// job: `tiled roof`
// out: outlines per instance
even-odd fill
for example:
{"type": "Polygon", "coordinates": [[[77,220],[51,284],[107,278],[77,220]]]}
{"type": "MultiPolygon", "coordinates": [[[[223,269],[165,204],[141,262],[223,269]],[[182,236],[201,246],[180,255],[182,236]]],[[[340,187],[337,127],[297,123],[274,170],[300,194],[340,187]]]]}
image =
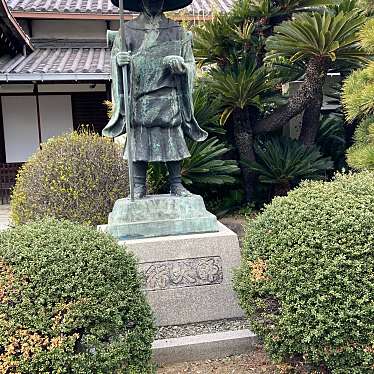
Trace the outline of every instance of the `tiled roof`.
{"type": "Polygon", "coordinates": [[[6,0],[0,0],[0,55],[6,53],[10,53],[12,56],[19,52],[25,47],[29,52],[32,48],[29,37],[27,36],[11,13],[8,7],[6,0]]]}
{"type": "Polygon", "coordinates": [[[0,60],[0,80],[6,81],[19,80],[41,80],[45,81],[50,80],[92,80],[96,79],[109,80],[110,76],[110,50],[104,47],[96,46],[81,47],[77,46],[59,47],[36,48],[34,52],[27,56],[19,55],[11,59],[6,59],[0,60]]]}
{"type": "MultiPolygon", "coordinates": [[[[111,0],[7,0],[9,6],[12,11],[25,12],[70,13],[111,15],[118,14],[118,8],[112,5],[111,0]]],[[[180,12],[186,12],[192,15],[208,15],[215,11],[228,11],[232,4],[233,0],[194,0],[192,4],[185,9],[180,10],[180,12]]]]}

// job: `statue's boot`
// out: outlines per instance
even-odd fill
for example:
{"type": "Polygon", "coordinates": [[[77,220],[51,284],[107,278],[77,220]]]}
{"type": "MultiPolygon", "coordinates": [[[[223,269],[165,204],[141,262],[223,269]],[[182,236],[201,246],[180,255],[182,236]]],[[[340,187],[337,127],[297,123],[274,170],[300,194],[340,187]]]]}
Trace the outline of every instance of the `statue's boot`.
{"type": "Polygon", "coordinates": [[[137,200],[138,199],[145,197],[147,193],[146,181],[147,163],[146,161],[135,161],[137,162],[133,162],[134,184],[134,196],[137,200]]]}
{"type": "Polygon", "coordinates": [[[169,174],[170,192],[173,195],[182,197],[189,196],[192,194],[182,185],[181,172],[181,161],[170,161],[166,163],[169,174]]]}

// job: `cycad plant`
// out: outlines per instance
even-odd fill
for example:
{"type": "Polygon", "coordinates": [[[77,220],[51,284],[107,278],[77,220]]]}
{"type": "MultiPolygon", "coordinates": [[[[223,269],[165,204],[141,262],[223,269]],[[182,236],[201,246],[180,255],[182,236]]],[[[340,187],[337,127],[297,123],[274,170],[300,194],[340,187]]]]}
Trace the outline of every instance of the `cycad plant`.
{"type": "Polygon", "coordinates": [[[216,95],[211,92],[210,86],[201,79],[197,83],[194,90],[193,94],[193,98],[194,114],[199,126],[210,134],[219,135],[224,135],[226,131],[220,123],[220,112],[221,104],[216,95]]]}
{"type": "MultiPolygon", "coordinates": [[[[201,65],[206,65],[212,88],[222,105],[221,122],[230,128],[241,161],[255,161],[255,156],[253,148],[254,138],[260,134],[280,131],[294,117],[303,113],[302,122],[301,141],[307,145],[315,144],[319,126],[322,101],[322,88],[329,69],[341,67],[343,62],[346,69],[367,62],[367,52],[360,48],[357,35],[366,18],[363,12],[356,9],[355,4],[356,0],[275,0],[237,0],[230,12],[214,17],[212,21],[199,26],[195,30],[195,52],[201,65]],[[296,76],[303,80],[296,93],[279,101],[282,84],[290,81],[296,76]]],[[[253,173],[247,168],[245,163],[240,163],[246,192],[246,199],[251,201],[255,179],[253,173]]]]}
{"type": "Polygon", "coordinates": [[[233,66],[226,70],[216,69],[212,69],[210,76],[211,80],[210,85],[211,90],[219,97],[223,110],[220,121],[223,126],[229,117],[235,110],[239,110],[243,111],[245,108],[252,107],[262,110],[262,100],[264,96],[273,90],[277,82],[270,73],[268,67],[264,66],[257,67],[254,60],[250,60],[233,66]]]}
{"type": "Polygon", "coordinates": [[[333,168],[333,163],[330,158],[324,157],[316,146],[307,146],[295,140],[283,137],[274,137],[267,140],[256,142],[254,148],[256,155],[256,161],[248,163],[249,168],[258,175],[260,182],[272,186],[273,195],[284,195],[297,183],[305,179],[319,179],[324,177],[327,171],[333,168]]]}
{"type": "Polygon", "coordinates": [[[270,60],[281,57],[286,58],[293,62],[304,61],[306,66],[304,79],[293,99],[289,100],[288,104],[280,108],[267,118],[257,124],[256,131],[271,130],[281,126],[297,114],[304,110],[303,122],[300,140],[307,144],[313,144],[318,131],[320,112],[322,104],[323,94],[322,90],[328,70],[334,64],[341,62],[358,63],[366,63],[368,60],[366,52],[359,48],[359,37],[358,32],[366,20],[365,16],[359,10],[347,11],[340,11],[334,14],[326,10],[321,13],[303,14],[298,15],[292,20],[283,23],[274,29],[275,34],[268,38],[266,45],[268,52],[266,59],[270,60]]]}
{"type": "MultiPolygon", "coordinates": [[[[223,126],[232,115],[234,124],[233,133],[237,150],[239,154],[240,160],[253,161],[254,157],[253,149],[252,145],[253,139],[252,125],[250,119],[250,113],[264,111],[265,100],[268,96],[273,94],[278,81],[271,73],[268,67],[264,66],[257,67],[254,59],[246,59],[225,69],[212,69],[210,73],[210,86],[213,93],[218,97],[222,107],[222,112],[220,121],[223,126]]],[[[248,196],[252,195],[253,175],[243,163],[241,166],[246,191],[248,196]]]]}
{"type": "Polygon", "coordinates": [[[315,60],[320,60],[320,63],[324,62],[340,60],[347,60],[352,63],[360,60],[367,63],[367,53],[357,48],[359,40],[358,31],[365,21],[365,17],[363,17],[359,11],[354,10],[347,13],[341,12],[334,15],[327,12],[310,14],[304,13],[296,16],[294,20],[283,23],[275,28],[275,34],[267,40],[268,58],[279,56],[290,58],[291,62],[295,62],[302,59],[315,60]]]}
{"type": "Polygon", "coordinates": [[[236,161],[234,160],[225,160],[221,158],[230,150],[224,143],[214,137],[200,143],[194,142],[189,140],[188,145],[191,157],[184,160],[182,164],[182,180],[185,185],[199,185],[206,184],[213,185],[236,184],[237,180],[236,176],[240,170],[236,161]]]}
{"type": "MultiPolygon", "coordinates": [[[[230,148],[226,146],[223,142],[213,136],[204,142],[198,143],[187,139],[187,143],[191,157],[183,160],[182,165],[182,182],[190,189],[197,192],[201,187],[212,186],[217,186],[237,184],[239,179],[237,177],[240,172],[237,161],[233,160],[226,160],[222,158],[229,152],[230,148]]],[[[152,193],[163,193],[167,192],[167,169],[163,163],[152,163],[149,168],[148,175],[148,184],[149,188],[152,193]]]]}
{"type": "Polygon", "coordinates": [[[319,147],[322,154],[329,157],[334,161],[335,169],[341,170],[342,168],[346,167],[345,159],[346,143],[346,139],[344,117],[341,113],[330,113],[330,114],[321,116],[320,122],[320,126],[317,134],[316,141],[316,145],[319,147]]]}

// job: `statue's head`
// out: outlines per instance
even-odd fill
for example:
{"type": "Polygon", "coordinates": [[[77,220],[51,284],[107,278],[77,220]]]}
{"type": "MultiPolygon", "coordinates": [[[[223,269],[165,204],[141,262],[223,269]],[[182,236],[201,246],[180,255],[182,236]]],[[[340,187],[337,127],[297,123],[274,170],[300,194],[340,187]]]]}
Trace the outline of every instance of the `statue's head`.
{"type": "MultiPolygon", "coordinates": [[[[185,7],[192,3],[192,0],[124,0],[124,9],[135,12],[141,12],[145,11],[146,12],[153,15],[158,14],[164,11],[170,11],[180,9],[185,7]]],[[[114,5],[118,7],[119,5],[119,0],[110,0],[114,5]]]]}
{"type": "Polygon", "coordinates": [[[142,0],[144,12],[148,14],[149,15],[154,16],[159,14],[163,12],[164,2],[164,0],[142,0]]]}

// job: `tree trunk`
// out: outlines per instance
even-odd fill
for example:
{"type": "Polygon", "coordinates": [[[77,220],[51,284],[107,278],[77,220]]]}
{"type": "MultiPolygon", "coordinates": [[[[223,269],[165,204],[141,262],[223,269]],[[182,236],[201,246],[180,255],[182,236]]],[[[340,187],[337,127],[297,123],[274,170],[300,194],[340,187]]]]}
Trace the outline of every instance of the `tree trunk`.
{"type": "Polygon", "coordinates": [[[291,189],[291,185],[289,181],[284,181],[284,182],[274,185],[273,190],[273,194],[272,198],[276,196],[286,196],[287,194],[291,189]]]}
{"type": "MultiPolygon", "coordinates": [[[[255,161],[255,156],[253,148],[253,134],[249,117],[249,113],[245,110],[238,110],[234,112],[234,135],[236,147],[239,154],[240,161],[255,161]]],[[[253,198],[253,194],[255,177],[254,173],[244,164],[240,164],[241,171],[243,176],[245,193],[246,197],[246,201],[249,202],[253,198]]]]}
{"type": "Polygon", "coordinates": [[[327,74],[327,62],[325,58],[313,58],[307,63],[306,68],[305,77],[303,82],[297,91],[289,100],[287,104],[279,108],[267,117],[256,123],[253,128],[253,132],[256,134],[264,132],[270,132],[282,128],[288,121],[308,107],[311,100],[314,100],[320,93],[327,74]]]}
{"type": "Polygon", "coordinates": [[[315,142],[320,125],[320,116],[323,98],[322,86],[321,90],[311,102],[304,112],[303,116],[302,125],[301,131],[299,139],[303,144],[308,145],[313,145],[315,142]]]}

